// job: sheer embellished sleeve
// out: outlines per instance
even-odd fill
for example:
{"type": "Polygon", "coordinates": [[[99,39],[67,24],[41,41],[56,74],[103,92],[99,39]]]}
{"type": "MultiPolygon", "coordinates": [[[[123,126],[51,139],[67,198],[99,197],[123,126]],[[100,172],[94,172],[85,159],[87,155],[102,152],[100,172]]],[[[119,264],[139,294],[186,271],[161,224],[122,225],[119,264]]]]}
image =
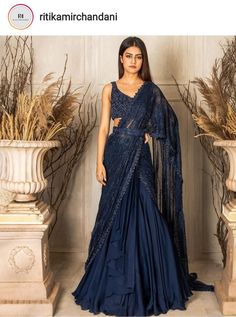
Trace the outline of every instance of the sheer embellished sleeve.
{"type": "Polygon", "coordinates": [[[181,267],[192,290],[199,290],[214,291],[214,285],[208,285],[200,281],[197,281],[197,273],[189,273],[185,226],[182,196],[182,188],[183,182],[182,175],[181,148],[180,144],[179,127],[177,117],[174,111],[161,90],[157,85],[154,85],[151,103],[151,114],[149,122],[148,121],[147,132],[152,136],[153,156],[153,163],[155,174],[155,187],[158,206],[159,209],[166,220],[174,243],[176,253],[180,260],[181,267]]]}

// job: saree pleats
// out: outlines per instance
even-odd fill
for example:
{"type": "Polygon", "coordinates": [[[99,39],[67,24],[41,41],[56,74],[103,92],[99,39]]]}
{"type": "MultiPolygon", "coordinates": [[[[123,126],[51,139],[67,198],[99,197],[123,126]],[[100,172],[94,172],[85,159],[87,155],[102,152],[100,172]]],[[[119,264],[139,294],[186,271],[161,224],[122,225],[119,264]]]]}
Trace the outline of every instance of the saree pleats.
{"type": "Polygon", "coordinates": [[[170,309],[186,309],[185,302],[192,294],[187,284],[183,282],[183,277],[175,254],[167,225],[145,185],[145,179],[140,172],[142,164],[147,164],[146,156],[150,154],[145,152],[149,150],[145,145],[142,150],[142,154],[133,174],[115,217],[112,228],[102,248],[96,258],[96,265],[88,268],[78,287],[73,294],[82,308],[96,313],[101,311],[108,315],[125,316],[141,316],[158,315],[166,312],[170,309]]]}

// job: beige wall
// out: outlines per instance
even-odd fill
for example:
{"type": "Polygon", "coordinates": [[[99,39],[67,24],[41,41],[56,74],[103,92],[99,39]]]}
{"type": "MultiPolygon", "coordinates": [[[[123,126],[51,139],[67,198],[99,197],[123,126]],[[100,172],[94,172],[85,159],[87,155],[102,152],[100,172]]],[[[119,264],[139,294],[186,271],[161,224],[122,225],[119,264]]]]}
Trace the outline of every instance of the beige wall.
{"type": "MultiPolygon", "coordinates": [[[[211,202],[210,182],[203,170],[209,170],[209,165],[200,145],[199,140],[193,137],[194,133],[192,119],[180,99],[173,80],[172,75],[176,78],[179,84],[186,84],[196,76],[204,77],[208,75],[215,58],[220,57],[222,53],[219,43],[224,43],[224,37],[206,37],[200,36],[196,37],[178,36],[140,36],[145,42],[148,50],[151,69],[154,82],[158,84],[175,110],[179,120],[181,138],[184,186],[184,206],[188,248],[190,260],[199,259],[203,257],[209,257],[220,258],[221,254],[214,234],[216,230],[216,219],[211,202]]],[[[117,57],[119,45],[125,36],[81,37],[72,36],[62,37],[56,37],[33,37],[33,43],[35,54],[35,60],[34,83],[37,87],[45,74],[54,71],[56,77],[62,74],[66,52],[68,56],[67,77],[71,77],[74,86],[85,85],[91,82],[94,86],[94,90],[100,93],[104,84],[118,78],[117,66],[117,57]]],[[[94,131],[80,165],[74,172],[66,199],[63,204],[58,218],[58,222],[55,228],[50,241],[51,251],[65,251],[78,252],[81,257],[86,257],[88,245],[97,210],[101,190],[101,186],[97,183],[95,177],[97,126],[94,131]]],[[[0,38],[1,49],[5,38],[0,38]]]]}

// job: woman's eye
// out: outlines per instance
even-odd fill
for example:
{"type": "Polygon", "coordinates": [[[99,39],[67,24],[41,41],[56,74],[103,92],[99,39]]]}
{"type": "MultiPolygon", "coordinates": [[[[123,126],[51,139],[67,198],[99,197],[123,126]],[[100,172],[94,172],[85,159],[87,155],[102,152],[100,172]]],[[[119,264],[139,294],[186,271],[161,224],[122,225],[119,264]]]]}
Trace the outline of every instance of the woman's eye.
{"type": "MultiPolygon", "coordinates": [[[[142,60],[142,56],[136,56],[133,58],[140,60],[142,60]]],[[[132,55],[126,55],[126,58],[131,59],[132,59],[132,55]]]]}

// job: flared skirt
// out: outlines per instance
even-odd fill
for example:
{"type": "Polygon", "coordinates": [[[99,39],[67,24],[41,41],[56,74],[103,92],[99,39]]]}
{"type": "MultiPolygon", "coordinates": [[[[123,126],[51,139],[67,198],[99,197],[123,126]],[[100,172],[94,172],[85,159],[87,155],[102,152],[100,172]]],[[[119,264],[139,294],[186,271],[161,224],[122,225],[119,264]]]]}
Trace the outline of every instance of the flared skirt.
{"type": "Polygon", "coordinates": [[[102,247],[91,264],[84,273],[78,286],[72,294],[76,304],[80,305],[83,310],[88,310],[95,314],[102,312],[107,315],[122,316],[145,316],[158,315],[172,309],[186,310],[185,303],[192,294],[186,279],[181,270],[166,221],[152,198],[136,167],[129,185],[123,197],[110,231],[102,247]]]}

